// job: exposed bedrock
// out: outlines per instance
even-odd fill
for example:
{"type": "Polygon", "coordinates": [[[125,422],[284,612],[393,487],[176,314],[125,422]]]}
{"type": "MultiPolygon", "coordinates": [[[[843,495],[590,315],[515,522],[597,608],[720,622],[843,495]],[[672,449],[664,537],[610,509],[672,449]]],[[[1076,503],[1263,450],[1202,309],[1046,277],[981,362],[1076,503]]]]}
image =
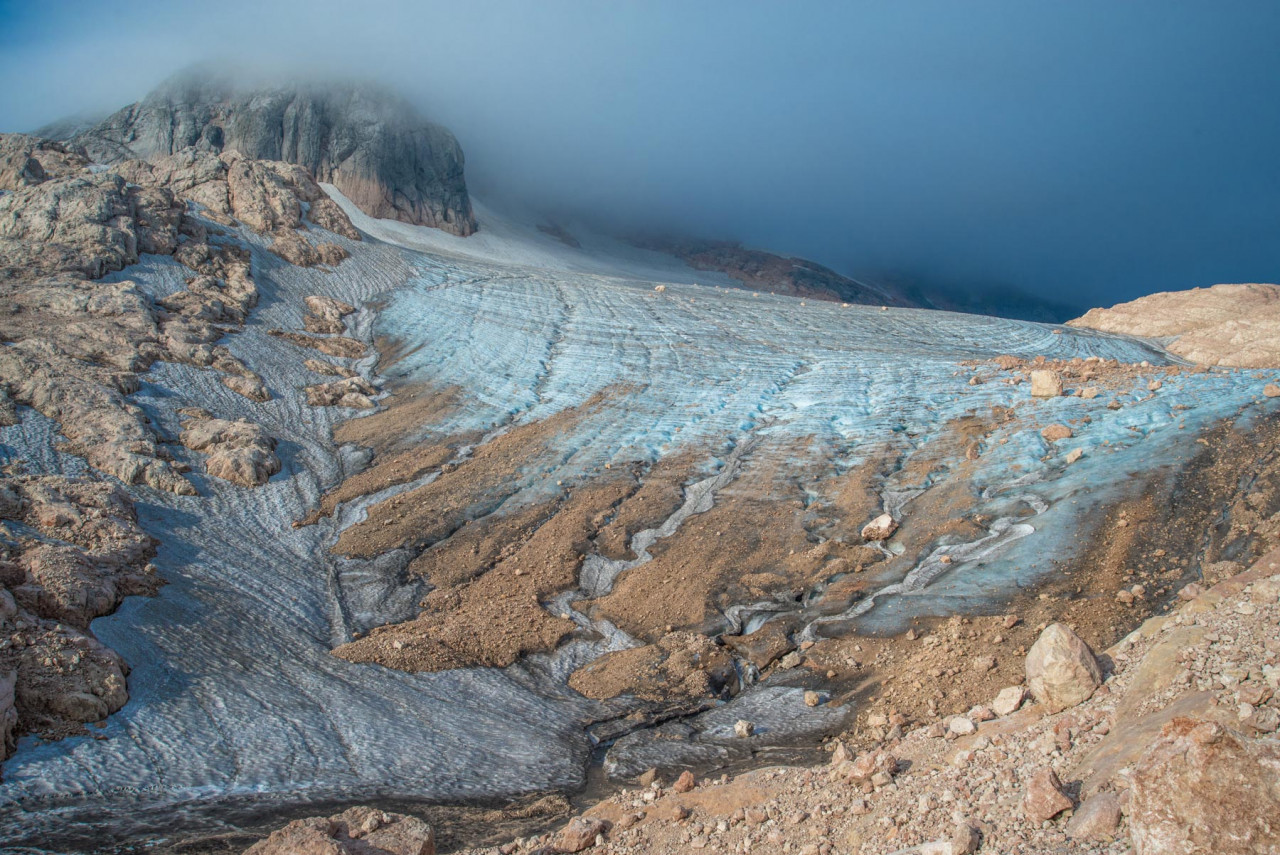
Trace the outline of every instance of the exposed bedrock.
{"type": "MultiPolygon", "coordinates": [[[[247,247],[222,239],[213,223],[242,224],[273,239],[272,250],[299,265],[337,264],[347,252],[331,242],[315,244],[305,236],[307,205],[322,212],[324,221],[343,235],[357,234],[343,213],[330,202],[304,168],[287,163],[252,161],[233,151],[223,155],[189,150],[148,163],[133,160],[118,163],[112,171],[93,171],[83,149],[24,135],[0,136],[0,205],[0,339],[10,345],[0,350],[0,385],[7,401],[28,405],[58,422],[73,449],[96,468],[129,482],[190,495],[194,489],[167,457],[145,415],[127,399],[139,386],[137,375],[157,361],[181,362],[221,372],[225,386],[253,401],[267,401],[271,395],[260,377],[218,342],[226,332],[241,327],[258,298],[247,247]],[[145,253],[171,256],[188,270],[183,288],[153,299],[129,281],[100,281],[105,275],[132,265],[145,253]]],[[[265,459],[248,467],[217,465],[239,483],[256,483],[271,464],[265,459]]]]}
{"type": "Polygon", "coordinates": [[[1108,308],[1095,308],[1068,324],[1110,332],[1167,340],[1169,351],[1196,363],[1245,368],[1280,368],[1280,287],[1272,284],[1219,284],[1209,288],[1157,293],[1108,308]]]}
{"type": "Polygon", "coordinates": [[[91,620],[114,611],[125,596],[155,592],[160,583],[149,563],[157,545],[140,527],[131,501],[121,488],[94,479],[4,474],[0,476],[0,638],[0,760],[9,756],[16,736],[33,730],[54,738],[78,730],[82,723],[98,721],[121,707],[127,699],[124,661],[87,631],[91,620]]]}
{"type": "Polygon", "coordinates": [[[449,130],[423,120],[409,103],[389,91],[370,84],[322,84],[300,83],[258,88],[243,87],[201,70],[176,75],[141,101],[123,109],[72,139],[98,161],[112,163],[135,157],[153,161],[191,148],[209,152],[236,151],[254,160],[284,161],[304,167],[319,180],[334,184],[363,211],[372,216],[439,228],[458,235],[469,235],[477,229],[466,186],[462,150],[449,130]]]}

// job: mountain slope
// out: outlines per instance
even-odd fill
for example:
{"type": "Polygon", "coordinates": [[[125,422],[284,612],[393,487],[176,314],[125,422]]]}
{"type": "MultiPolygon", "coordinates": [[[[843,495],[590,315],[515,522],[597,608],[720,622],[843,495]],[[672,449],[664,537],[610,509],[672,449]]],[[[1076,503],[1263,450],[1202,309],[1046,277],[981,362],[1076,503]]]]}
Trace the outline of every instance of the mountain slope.
{"type": "Polygon", "coordinates": [[[289,83],[252,88],[196,70],[175,76],[137,103],[124,108],[89,129],[76,133],[70,142],[83,146],[98,162],[111,163],[135,157],[148,160],[177,153],[188,148],[216,152],[236,150],[250,159],[284,161],[305,167],[319,180],[334,184],[361,209],[372,216],[443,229],[464,236],[477,229],[465,181],[463,152],[449,130],[421,119],[410,104],[387,90],[370,84],[289,83]]]}

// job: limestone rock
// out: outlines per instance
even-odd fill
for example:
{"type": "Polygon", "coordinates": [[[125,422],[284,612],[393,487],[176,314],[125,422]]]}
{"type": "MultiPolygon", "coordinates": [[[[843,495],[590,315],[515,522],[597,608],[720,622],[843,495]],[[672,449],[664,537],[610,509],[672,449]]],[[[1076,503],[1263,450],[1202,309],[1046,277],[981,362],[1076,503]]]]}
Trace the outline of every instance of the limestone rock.
{"type": "Polygon", "coordinates": [[[316,337],[300,333],[271,329],[268,333],[298,346],[312,348],[328,355],[346,358],[358,358],[364,355],[367,349],[365,344],[357,340],[341,336],[323,337],[316,337]]]}
{"type": "Polygon", "coordinates": [[[211,475],[241,486],[250,487],[265,484],[270,477],[281,470],[281,462],[274,453],[275,441],[258,425],[248,422],[212,418],[208,419],[193,419],[184,424],[180,439],[184,446],[207,454],[206,471],[211,475]]]}
{"type": "Polygon", "coordinates": [[[368,215],[435,227],[460,235],[469,235],[477,229],[465,183],[463,153],[452,135],[443,128],[423,121],[409,103],[372,85],[298,83],[247,91],[203,69],[174,77],[138,103],[123,109],[72,141],[85,146],[94,159],[108,164],[132,157],[154,160],[191,148],[211,152],[238,151],[250,159],[284,161],[304,167],[322,181],[332,183],[368,215]]]}
{"type": "Polygon", "coordinates": [[[246,850],[244,855],[433,855],[436,851],[433,828],[418,818],[360,806],[331,817],[313,817],[292,822],[246,850]]]}
{"type": "Polygon", "coordinates": [[[1070,325],[1130,335],[1170,340],[1165,345],[1170,352],[1201,364],[1245,368],[1280,368],[1280,287],[1270,284],[1221,284],[1204,289],[1157,293],[1107,309],[1097,308],[1072,321],[1070,325]]]}
{"type": "Polygon", "coordinates": [[[1072,438],[1073,432],[1071,428],[1065,425],[1059,424],[1052,424],[1042,429],[1040,433],[1043,439],[1048,442],[1055,442],[1062,439],[1072,438]]]}
{"type": "Polygon", "coordinates": [[[991,704],[991,710],[998,716],[1007,716],[1017,711],[1022,705],[1026,697],[1026,689],[1021,686],[1012,686],[1001,690],[991,704]]]}
{"type": "MultiPolygon", "coordinates": [[[[16,732],[18,721],[18,713],[15,705],[16,697],[15,693],[17,674],[16,670],[5,673],[0,673],[0,760],[6,759],[13,751],[16,741],[16,732]]],[[[9,597],[7,590],[2,596],[9,597]]]]}
{"type": "Polygon", "coordinates": [[[1046,369],[1030,371],[1031,393],[1032,397],[1057,397],[1063,395],[1063,378],[1058,372],[1046,369]]]}
{"type": "Polygon", "coordinates": [[[361,377],[355,376],[345,379],[309,386],[304,389],[308,403],[313,406],[339,406],[360,409],[371,409],[377,406],[371,397],[378,394],[379,390],[361,377]]]}
{"type": "Polygon", "coordinates": [[[1273,739],[1250,739],[1217,724],[1181,716],[1167,723],[1132,772],[1129,817],[1130,833],[1136,855],[1209,855],[1238,855],[1280,852],[1280,743],[1273,739]]]}
{"type": "Polygon", "coordinates": [[[355,312],[355,307],[330,297],[318,296],[309,296],[305,298],[306,312],[304,319],[305,328],[308,332],[326,334],[340,334],[346,330],[342,318],[355,312]]]}
{"type": "Polygon", "coordinates": [[[1052,713],[1075,705],[1090,697],[1102,681],[1102,670],[1089,646],[1067,626],[1056,622],[1045,629],[1028,653],[1026,660],[1026,678],[1031,694],[1052,713]]]}
{"type": "Polygon", "coordinates": [[[310,202],[307,217],[314,225],[355,241],[362,240],[360,233],[351,223],[347,215],[334,200],[325,196],[310,202]]]}
{"type": "Polygon", "coordinates": [[[313,372],[324,375],[348,378],[357,376],[357,371],[322,360],[309,358],[303,361],[304,367],[313,372]]]}
{"type": "Polygon", "coordinates": [[[867,541],[880,541],[888,538],[898,529],[898,524],[889,513],[882,513],[862,528],[861,537],[867,541]]]}
{"type": "Polygon", "coordinates": [[[572,853],[580,852],[595,845],[597,836],[605,834],[610,826],[605,820],[593,817],[580,816],[574,818],[560,831],[555,840],[555,847],[558,851],[572,853]]]}
{"type": "Polygon", "coordinates": [[[270,400],[270,394],[261,378],[255,374],[248,376],[231,375],[223,377],[221,381],[226,387],[252,401],[263,402],[270,400]]]}
{"type": "Polygon", "coordinates": [[[1063,793],[1062,783],[1052,768],[1041,768],[1033,774],[1026,785],[1023,801],[1023,809],[1028,818],[1035,823],[1040,823],[1053,818],[1063,811],[1072,808],[1073,802],[1063,793]]]}
{"type": "Polygon", "coordinates": [[[36,185],[50,179],[76,174],[86,170],[89,162],[87,157],[82,151],[55,141],[24,134],[0,134],[0,191],[12,191],[36,185]]]}
{"type": "Polygon", "coordinates": [[[1075,840],[1094,841],[1108,840],[1115,837],[1122,819],[1122,797],[1114,792],[1097,793],[1080,805],[1064,829],[1067,836],[1075,840]]]}

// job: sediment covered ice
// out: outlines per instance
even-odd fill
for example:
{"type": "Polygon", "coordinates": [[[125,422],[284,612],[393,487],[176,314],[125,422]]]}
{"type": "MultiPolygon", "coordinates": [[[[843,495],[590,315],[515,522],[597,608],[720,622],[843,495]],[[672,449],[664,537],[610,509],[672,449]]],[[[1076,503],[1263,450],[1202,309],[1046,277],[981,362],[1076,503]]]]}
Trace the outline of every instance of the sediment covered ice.
{"type": "MultiPolygon", "coordinates": [[[[328,651],[353,633],[412,612],[417,590],[397,587],[403,563],[393,555],[357,566],[336,564],[327,547],[360,510],[349,507],[316,525],[293,529],[326,489],[351,472],[330,439],[332,422],[353,412],[307,406],[301,388],[320,379],[302,366],[309,353],[265,333],[270,328],[301,329],[304,296],[323,293],[360,306],[348,333],[367,340],[383,335],[405,346],[388,373],[396,379],[464,390],[462,400],[431,429],[437,433],[489,432],[547,417],[604,392],[603,403],[556,440],[563,452],[559,467],[513,474],[516,504],[554,495],[556,481],[584,481],[603,467],[705,449],[699,501],[711,502],[739,449],[751,454],[797,454],[787,438],[804,439],[832,472],[848,469],[885,441],[922,447],[964,413],[1027,400],[1026,387],[994,382],[971,386],[960,362],[1006,355],[1169,361],[1156,345],[1094,332],[977,316],[820,303],[754,294],[672,266],[641,252],[567,261],[569,251],[511,227],[460,240],[399,224],[376,223],[345,206],[372,239],[357,243],[334,237],[352,256],[333,271],[296,268],[254,245],[254,276],[262,297],[245,330],[225,343],[269,385],[273,400],[254,404],[223,387],[214,374],[179,365],[157,365],[135,398],[165,435],[177,435],[177,408],[197,404],[224,418],[250,417],[278,439],[284,470],[261,489],[244,490],[196,473],[197,498],[137,490],[140,518],[162,542],[156,564],[168,583],[155,598],[133,598],[92,629],[131,664],[129,704],[92,735],[42,745],[28,737],[5,767],[0,792],[0,837],[16,844],[91,847],[107,838],[233,823],[236,806],[401,794],[444,801],[580,785],[591,746],[583,725],[611,711],[563,686],[567,666],[629,643],[608,625],[599,644],[580,642],[513,668],[410,674],[339,660],[328,651]]],[[[1085,508],[1075,502],[1087,485],[1095,502],[1130,471],[1189,455],[1195,429],[1249,404],[1256,380],[1226,371],[1170,377],[1156,396],[1135,388],[1118,411],[1071,396],[1040,402],[1046,422],[1092,417],[1071,442],[1048,447],[1030,430],[986,450],[977,485],[991,523],[984,539],[952,546],[953,564],[930,558],[855,614],[813,616],[812,633],[835,620],[881,629],[917,615],[970,607],[1039,579],[1085,508]],[[1067,467],[1062,458],[1072,448],[1085,449],[1081,461],[1067,467]]],[[[75,470],[83,464],[57,452],[50,423],[24,409],[22,425],[0,429],[0,458],[25,460],[33,471],[75,470]]],[[[728,706],[689,723],[700,749],[717,756],[738,750],[722,726],[736,715],[728,706]]],[[[170,260],[149,258],[119,274],[160,295],[177,287],[170,260]]],[[[767,687],[734,702],[765,722],[769,703],[800,703],[792,689],[767,687]]],[[[582,587],[599,596],[626,567],[599,557],[589,560],[582,587]]],[[[615,756],[628,769],[653,762],[653,740],[634,734],[615,756]]],[[[885,502],[906,516],[921,485],[889,477],[885,502]]],[[[744,604],[726,623],[742,625],[779,607],[744,604]]],[[[370,372],[374,356],[346,363],[370,372]]],[[[198,462],[176,445],[176,458],[198,462]]]]}

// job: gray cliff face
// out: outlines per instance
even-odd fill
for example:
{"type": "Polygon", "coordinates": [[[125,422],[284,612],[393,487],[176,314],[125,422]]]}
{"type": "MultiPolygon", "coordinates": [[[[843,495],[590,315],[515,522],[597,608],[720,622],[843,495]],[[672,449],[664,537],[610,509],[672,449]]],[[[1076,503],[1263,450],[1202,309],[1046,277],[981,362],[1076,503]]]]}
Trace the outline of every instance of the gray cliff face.
{"type": "Polygon", "coordinates": [[[446,128],[424,121],[409,103],[382,88],[365,84],[289,84],[264,88],[242,88],[206,75],[187,74],[167,82],[140,102],[120,110],[92,128],[72,137],[97,161],[111,163],[130,158],[155,159],[193,147],[208,151],[237,150],[251,159],[287,161],[308,168],[319,181],[332,183],[368,215],[434,227],[465,236],[477,230],[464,178],[464,157],[458,142],[446,128]]]}

